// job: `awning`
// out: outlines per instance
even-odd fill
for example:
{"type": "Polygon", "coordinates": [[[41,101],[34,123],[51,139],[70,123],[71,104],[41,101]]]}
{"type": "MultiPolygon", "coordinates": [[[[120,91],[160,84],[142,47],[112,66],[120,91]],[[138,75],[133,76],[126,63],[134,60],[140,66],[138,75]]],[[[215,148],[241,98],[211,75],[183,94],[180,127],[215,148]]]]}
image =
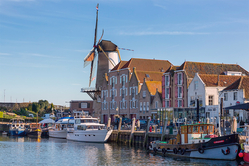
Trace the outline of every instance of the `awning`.
{"type": "Polygon", "coordinates": [[[54,123],[56,122],[52,119],[45,119],[39,122],[40,123],[54,123]]]}
{"type": "Polygon", "coordinates": [[[245,104],[240,104],[228,107],[223,108],[226,110],[233,109],[242,109],[248,111],[249,111],[249,103],[243,103],[245,104]]]}

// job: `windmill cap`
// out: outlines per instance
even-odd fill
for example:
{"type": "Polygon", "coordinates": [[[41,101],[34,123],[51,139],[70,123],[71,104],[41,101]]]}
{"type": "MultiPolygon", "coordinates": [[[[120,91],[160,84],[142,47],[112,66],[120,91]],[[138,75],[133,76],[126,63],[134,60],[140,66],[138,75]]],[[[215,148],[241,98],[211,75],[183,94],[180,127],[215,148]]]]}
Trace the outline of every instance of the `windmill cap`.
{"type": "MultiPolygon", "coordinates": [[[[116,45],[110,41],[106,40],[102,40],[99,44],[103,50],[107,52],[110,51],[116,51],[117,45],[116,45]]],[[[98,52],[100,52],[102,51],[98,48],[97,47],[98,52]]]]}

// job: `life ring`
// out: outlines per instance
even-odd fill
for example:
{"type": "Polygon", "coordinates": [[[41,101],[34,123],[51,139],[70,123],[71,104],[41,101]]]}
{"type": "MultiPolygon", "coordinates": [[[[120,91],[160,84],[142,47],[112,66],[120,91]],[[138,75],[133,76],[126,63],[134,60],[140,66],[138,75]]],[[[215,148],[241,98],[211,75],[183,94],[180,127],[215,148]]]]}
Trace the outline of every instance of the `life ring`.
{"type": "Polygon", "coordinates": [[[222,148],[221,150],[224,155],[226,155],[230,154],[230,148],[228,146],[227,149],[224,151],[222,148]]]}
{"type": "Polygon", "coordinates": [[[185,155],[184,154],[186,151],[184,148],[180,150],[181,155],[185,155]]]}
{"type": "Polygon", "coordinates": [[[164,147],[162,150],[163,155],[165,155],[167,151],[164,147]]]}
{"type": "Polygon", "coordinates": [[[200,147],[199,146],[198,151],[201,155],[202,154],[204,153],[204,148],[200,147]]]}
{"type": "Polygon", "coordinates": [[[175,147],[173,150],[174,154],[177,154],[178,151],[175,147]]]}

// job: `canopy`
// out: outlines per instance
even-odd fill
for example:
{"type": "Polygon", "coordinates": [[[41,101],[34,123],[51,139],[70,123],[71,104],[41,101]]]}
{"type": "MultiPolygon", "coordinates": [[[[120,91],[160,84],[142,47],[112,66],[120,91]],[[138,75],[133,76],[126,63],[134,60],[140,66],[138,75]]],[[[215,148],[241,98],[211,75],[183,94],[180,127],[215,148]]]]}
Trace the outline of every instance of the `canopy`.
{"type": "Polygon", "coordinates": [[[45,119],[39,122],[40,123],[55,123],[55,121],[54,120],[49,118],[50,119],[45,119]]]}
{"type": "Polygon", "coordinates": [[[249,103],[243,103],[245,104],[240,104],[228,107],[223,108],[226,110],[233,109],[242,109],[248,111],[249,111],[249,103]]]}

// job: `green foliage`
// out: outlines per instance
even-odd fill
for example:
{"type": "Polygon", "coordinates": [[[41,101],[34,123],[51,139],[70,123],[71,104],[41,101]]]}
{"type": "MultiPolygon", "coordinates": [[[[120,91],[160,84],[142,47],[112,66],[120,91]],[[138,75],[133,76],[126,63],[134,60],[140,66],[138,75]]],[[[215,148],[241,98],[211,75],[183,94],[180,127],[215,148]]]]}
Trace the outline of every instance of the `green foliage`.
{"type": "Polygon", "coordinates": [[[32,111],[36,112],[36,113],[40,111],[40,106],[37,102],[33,102],[32,105],[32,111]]]}
{"type": "Polygon", "coordinates": [[[39,100],[38,103],[40,106],[40,111],[43,111],[47,109],[49,105],[49,102],[46,100],[39,100]]]}
{"type": "Polygon", "coordinates": [[[27,112],[25,108],[22,108],[18,111],[12,111],[18,115],[28,116],[29,114],[28,110],[27,112]]]}

